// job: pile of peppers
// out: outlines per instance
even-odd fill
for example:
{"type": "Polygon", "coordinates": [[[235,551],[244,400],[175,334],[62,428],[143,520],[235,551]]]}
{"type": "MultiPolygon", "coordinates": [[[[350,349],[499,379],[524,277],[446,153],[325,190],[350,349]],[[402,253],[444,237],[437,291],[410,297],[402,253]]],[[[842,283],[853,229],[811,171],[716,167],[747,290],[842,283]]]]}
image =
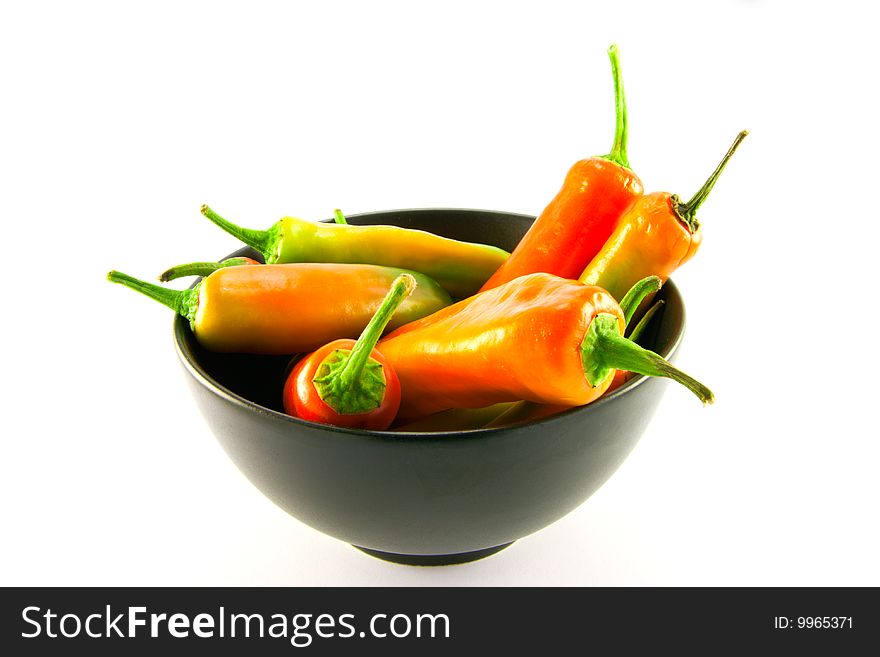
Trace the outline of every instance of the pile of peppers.
{"type": "Polygon", "coordinates": [[[337,209],[334,224],[284,217],[266,230],[243,228],[202,205],[203,216],[257,251],[264,262],[245,258],[177,265],[159,275],[162,283],[184,276],[202,277],[192,289],[176,290],[112,271],[107,278],[151,297],[186,318],[199,344],[213,352],[286,355],[292,358],[288,376],[277,384],[285,412],[308,421],[367,430],[452,431],[492,427],[533,420],[594,401],[636,374],[669,378],[690,390],[705,404],[715,400],[711,390],[638,343],[647,327],[662,310],[663,302],[653,299],[669,275],[695,255],[703,239],[696,214],[747,132],[741,131],[708,179],[687,203],[667,192],[646,193],[627,156],[628,121],[617,47],[608,49],[613,74],[616,123],[611,153],[578,161],[569,170],[560,189],[510,254],[491,245],[457,241],[426,232],[390,226],[354,226],[337,209]]]}

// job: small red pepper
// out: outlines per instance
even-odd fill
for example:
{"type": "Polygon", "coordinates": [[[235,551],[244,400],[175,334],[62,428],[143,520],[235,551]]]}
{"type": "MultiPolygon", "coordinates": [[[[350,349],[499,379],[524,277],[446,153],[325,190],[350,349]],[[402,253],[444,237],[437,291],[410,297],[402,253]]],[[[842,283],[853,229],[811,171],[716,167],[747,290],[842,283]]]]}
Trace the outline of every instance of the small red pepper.
{"type": "Polygon", "coordinates": [[[287,379],[283,391],[283,405],[286,413],[305,420],[349,428],[376,430],[386,430],[395,419],[401,400],[400,383],[394,369],[374,347],[395,311],[414,289],[417,283],[412,275],[402,274],[395,281],[373,317],[356,342],[349,339],[335,340],[308,355],[298,362],[287,379]]]}
{"type": "Polygon", "coordinates": [[[627,156],[627,116],[617,46],[611,46],[608,51],[613,70],[616,107],[616,127],[614,143],[610,154],[578,161],[571,167],[559,192],[537,218],[510,256],[482,287],[481,292],[490,289],[523,275],[539,272],[544,272],[571,279],[577,278],[602,247],[615,228],[619,218],[643,192],[642,182],[630,168],[627,156]]]}

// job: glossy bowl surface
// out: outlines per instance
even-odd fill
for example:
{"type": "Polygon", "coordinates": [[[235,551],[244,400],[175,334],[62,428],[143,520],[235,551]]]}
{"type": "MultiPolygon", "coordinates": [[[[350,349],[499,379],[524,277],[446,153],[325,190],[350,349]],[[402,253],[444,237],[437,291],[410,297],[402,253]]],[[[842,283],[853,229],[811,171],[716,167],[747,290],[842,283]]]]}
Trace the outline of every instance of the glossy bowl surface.
{"type": "MultiPolygon", "coordinates": [[[[548,525],[579,506],[611,476],[633,449],[649,422],[669,381],[637,376],[616,391],[591,404],[534,422],[488,430],[428,433],[363,432],[321,425],[289,417],[281,412],[281,391],[289,358],[209,353],[198,345],[185,319],[175,318],[174,340],[198,406],[223,449],[246,477],[274,503],[309,526],[358,547],[375,556],[403,563],[426,565],[458,563],[486,556],[548,525]]],[[[535,218],[506,212],[458,209],[415,209],[371,213],[347,217],[351,224],[390,224],[426,230],[457,239],[489,243],[511,251],[535,218]]],[[[685,322],[683,300],[671,281],[660,291],[667,304],[645,343],[669,360],[681,343],[685,322]]],[[[244,248],[236,254],[255,254],[244,248]]]]}

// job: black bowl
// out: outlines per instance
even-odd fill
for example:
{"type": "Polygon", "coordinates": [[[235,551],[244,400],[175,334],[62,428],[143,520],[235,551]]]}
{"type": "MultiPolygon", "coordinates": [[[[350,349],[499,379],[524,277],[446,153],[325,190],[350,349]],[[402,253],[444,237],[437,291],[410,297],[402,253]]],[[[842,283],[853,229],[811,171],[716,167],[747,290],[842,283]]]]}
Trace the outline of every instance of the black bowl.
{"type": "MultiPolygon", "coordinates": [[[[432,565],[466,562],[492,554],[519,538],[540,530],[579,506],[613,474],[633,448],[649,422],[668,382],[639,376],[597,402],[538,421],[499,428],[456,432],[414,433],[356,431],[312,423],[285,415],[281,410],[281,391],[289,358],[214,354],[199,347],[185,320],[177,316],[174,327],[175,341],[197,404],[224,450],[248,479],[272,501],[305,524],[378,557],[401,563],[432,565]]],[[[511,251],[535,218],[511,213],[457,209],[417,209],[373,213],[347,217],[351,224],[389,224],[426,230],[452,238],[488,243],[511,251]]],[[[681,295],[671,282],[660,291],[667,304],[646,344],[669,360],[677,349],[684,332],[684,309],[681,295]]]]}

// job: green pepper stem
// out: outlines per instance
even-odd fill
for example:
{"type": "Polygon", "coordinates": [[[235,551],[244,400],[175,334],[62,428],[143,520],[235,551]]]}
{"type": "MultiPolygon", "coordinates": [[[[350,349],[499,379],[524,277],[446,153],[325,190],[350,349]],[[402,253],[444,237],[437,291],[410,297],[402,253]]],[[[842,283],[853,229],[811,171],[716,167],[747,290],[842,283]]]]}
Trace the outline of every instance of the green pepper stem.
{"type": "Polygon", "coordinates": [[[313,383],[321,399],[336,412],[342,414],[355,414],[364,413],[380,406],[385,393],[385,383],[374,371],[382,366],[370,357],[377,343],[394,313],[416,287],[416,279],[410,274],[404,273],[397,277],[377,310],[350,351],[345,353],[338,350],[326,358],[318,367],[313,383]]]}
{"type": "Polygon", "coordinates": [[[674,212],[693,234],[699,227],[699,223],[695,216],[697,209],[701,206],[708,196],[726,165],[740,144],[748,134],[748,130],[743,130],[738,135],[714,171],[703,185],[687,203],[683,203],[677,195],[672,195],[672,203],[674,212]]]}
{"type": "Polygon", "coordinates": [[[613,370],[622,370],[650,376],[669,378],[683,385],[693,392],[705,404],[714,403],[714,395],[707,387],[673,366],[659,355],[638,345],[620,334],[617,316],[603,312],[595,317],[588,330],[581,347],[581,353],[585,376],[591,386],[597,386],[613,374],[613,370]]]}
{"type": "Polygon", "coordinates": [[[340,386],[346,389],[351,388],[359,378],[370,355],[396,310],[402,304],[415,288],[416,284],[415,278],[409,274],[402,274],[396,278],[381,304],[360,336],[351,351],[346,365],[339,374],[340,386]]]}
{"type": "Polygon", "coordinates": [[[200,211],[203,215],[226,232],[232,235],[249,246],[260,252],[266,259],[274,252],[277,240],[277,236],[273,230],[260,230],[244,228],[234,224],[216,213],[207,205],[202,205],[200,211]]]}
{"type": "Polygon", "coordinates": [[[614,140],[611,152],[602,157],[623,167],[630,168],[627,152],[628,134],[628,121],[626,103],[620,66],[619,51],[617,44],[609,46],[608,53],[611,63],[614,83],[615,113],[616,120],[614,140]]]}
{"type": "Polygon", "coordinates": [[[628,337],[629,340],[637,343],[652,319],[665,304],[665,300],[659,300],[653,304],[632,330],[628,337]]]}
{"type": "Polygon", "coordinates": [[[184,317],[192,323],[195,317],[195,313],[198,305],[198,287],[182,290],[172,290],[130,276],[121,272],[114,270],[108,273],[107,278],[112,282],[121,284],[145,295],[165,305],[184,317]]]}
{"type": "Polygon", "coordinates": [[[340,224],[347,225],[347,221],[344,215],[340,209],[334,209],[334,219],[335,223],[340,224]]]}
{"type": "Polygon", "coordinates": [[[252,260],[245,257],[228,258],[221,262],[196,262],[179,265],[170,268],[161,274],[158,279],[162,282],[168,282],[181,277],[190,276],[206,276],[219,269],[232,266],[248,265],[252,260]]]}
{"type": "Polygon", "coordinates": [[[625,295],[619,304],[624,314],[627,326],[629,324],[634,314],[641,303],[649,294],[655,293],[661,289],[662,285],[662,280],[657,276],[648,276],[635,283],[625,295]]]}

